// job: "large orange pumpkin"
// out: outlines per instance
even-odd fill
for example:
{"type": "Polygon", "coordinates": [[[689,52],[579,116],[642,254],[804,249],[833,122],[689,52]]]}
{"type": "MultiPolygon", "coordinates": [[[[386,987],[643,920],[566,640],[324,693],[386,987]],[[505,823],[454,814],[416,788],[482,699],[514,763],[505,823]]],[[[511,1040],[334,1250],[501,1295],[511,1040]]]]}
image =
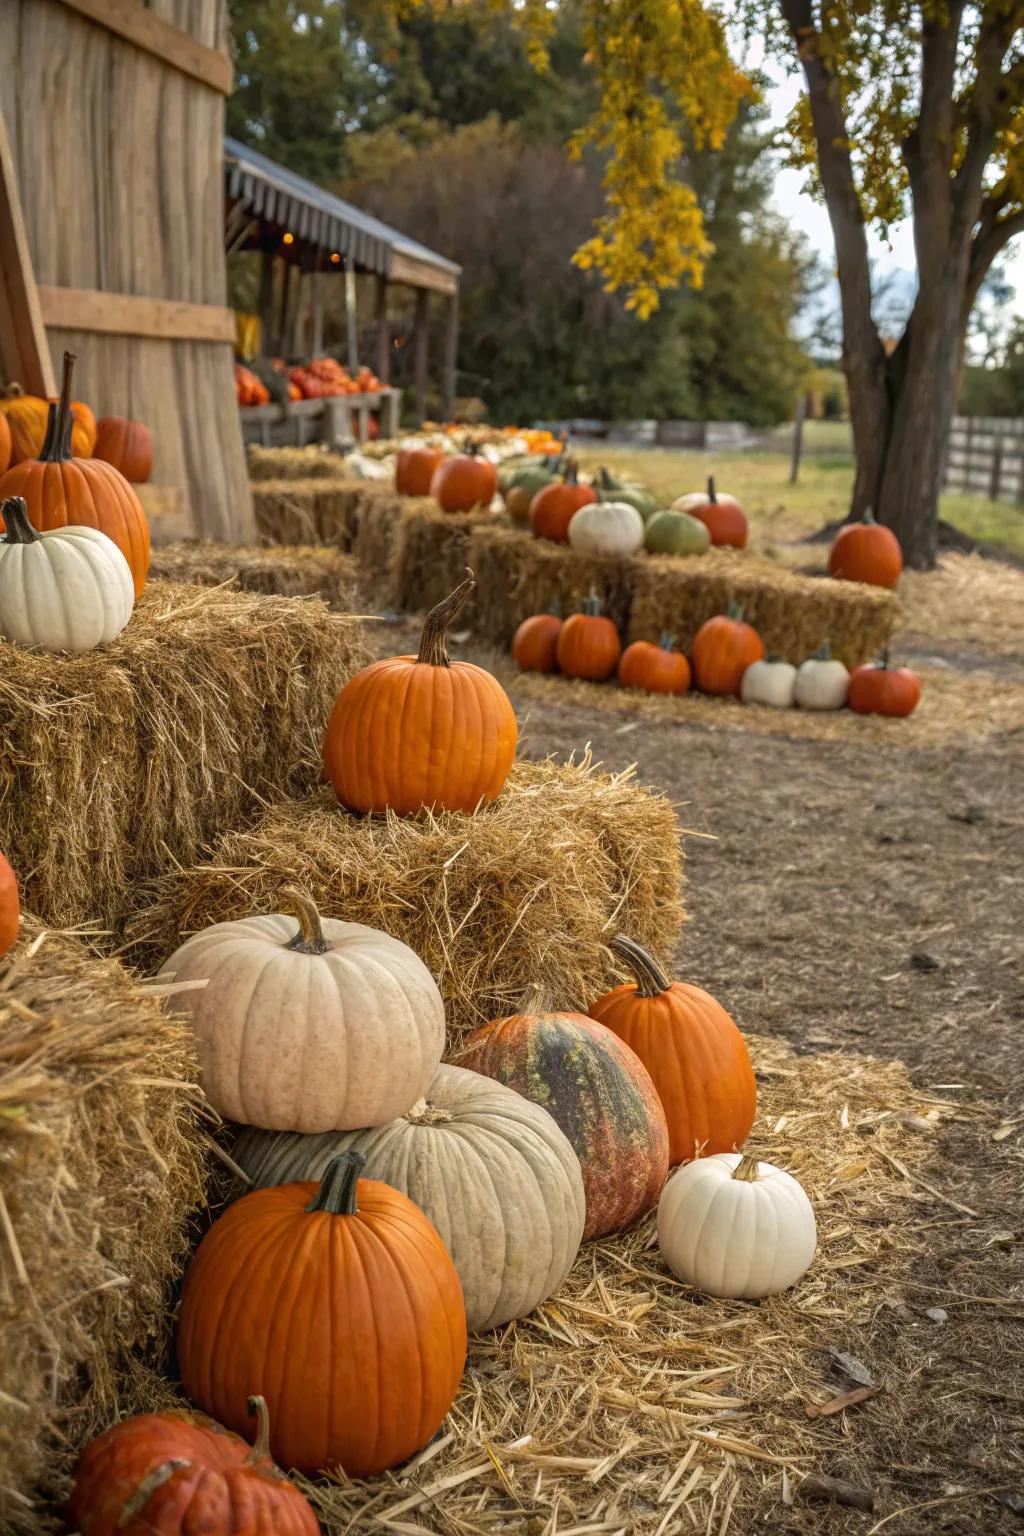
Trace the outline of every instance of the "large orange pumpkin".
{"type": "Polygon", "coordinates": [[[400,449],[397,455],[395,473],[395,488],[398,493],[413,496],[425,497],[430,494],[434,475],[446,457],[443,451],[424,448],[400,449]]]}
{"type": "Polygon", "coordinates": [[[890,667],[889,654],[887,649],[878,663],[858,667],[851,673],[847,701],[848,705],[853,711],[864,714],[876,714],[899,718],[909,716],[918,705],[921,695],[921,681],[918,675],[907,668],[890,667]]]}
{"type": "Polygon", "coordinates": [[[743,674],[748,666],[764,657],[765,651],[763,642],[755,629],[742,621],[742,606],[730,602],[727,614],[708,619],[698,630],[691,648],[691,660],[695,684],[705,692],[713,694],[739,694],[743,674]]]}
{"type": "Polygon", "coordinates": [[[0,410],[0,474],[6,469],[11,461],[12,443],[10,429],[8,425],[6,415],[0,410]]]}
{"type": "Polygon", "coordinates": [[[252,1397],[247,1406],[258,1418],[258,1433],[253,1446],[204,1415],[186,1409],[139,1415],[117,1423],[89,1443],[80,1458],[69,1510],[70,1524],[82,1536],[190,1536],[204,1532],[224,1536],[319,1536],[319,1524],[309,1503],[272,1461],[269,1454],[269,1418],[263,1397],[252,1397]]]}
{"type": "Polygon", "coordinates": [[[690,666],[685,656],[674,649],[674,637],[664,633],[658,646],[645,641],[635,641],[624,650],[618,665],[617,676],[620,686],[644,690],[653,693],[682,694],[689,689],[691,677],[690,666]]]}
{"type": "Polygon", "coordinates": [[[518,1014],[485,1025],[470,1034],[458,1064],[493,1078],[548,1110],[580,1158],[586,1199],[585,1240],[620,1230],[651,1208],[660,1194],[668,1169],[669,1141],[664,1111],[656,1089],[640,1060],[614,1033],[580,1013],[548,1011],[538,990],[525,999],[518,1014]]]}
{"type": "Polygon", "coordinates": [[[717,493],[714,476],[708,476],[706,496],[698,493],[680,499],[672,505],[676,511],[684,511],[704,522],[708,529],[712,545],[744,548],[747,544],[749,529],[747,517],[739,501],[730,495],[717,493]]]}
{"type": "Polygon", "coordinates": [[[0,853],[0,957],[7,954],[14,944],[18,936],[20,916],[20,900],[17,879],[13,869],[6,857],[0,853]]]}
{"type": "Polygon", "coordinates": [[[747,1048],[740,1031],[724,1008],[710,994],[695,986],[669,980],[650,954],[625,936],[617,936],[609,946],[628,964],[636,979],[607,992],[590,1007],[590,1016],[610,1029],[637,1054],[653,1080],[665,1108],[670,1144],[670,1161],[674,1164],[699,1156],[741,1149],[753,1123],[756,1106],[756,1086],[747,1048]]]}
{"type": "Polygon", "coordinates": [[[578,483],[576,465],[571,461],[562,479],[539,489],[530,504],[529,517],[535,534],[556,542],[568,542],[568,524],[579,508],[597,501],[597,494],[592,487],[578,483]]]}
{"type": "Polygon", "coordinates": [[[443,459],[434,472],[430,485],[430,491],[444,512],[467,512],[478,508],[487,509],[496,493],[497,479],[495,467],[487,460],[477,454],[472,444],[466,453],[443,459]]]}
{"type": "Polygon", "coordinates": [[[230,1428],[244,1429],[249,1392],[265,1396],[271,1419],[270,1446],[277,1463],[311,1473],[338,1466],[354,1477],[374,1476],[407,1459],[429,1441],[451,1407],[463,1371],[467,1342],[464,1301],[459,1277],[433,1225],[406,1196],[382,1183],[357,1177],[365,1159],[348,1151],[331,1160],[321,1184],[300,1182],[258,1190],[231,1205],[206,1233],[185,1276],[178,1325],[178,1360],[187,1396],[230,1428]]]}
{"type": "Polygon", "coordinates": [[[124,417],[107,417],[99,421],[93,455],[117,468],[131,484],[145,483],[151,474],[153,465],[153,445],[149,429],[142,423],[124,417]]]}
{"type": "Polygon", "coordinates": [[[531,615],[518,626],[512,644],[512,656],[521,670],[551,673],[558,670],[557,647],[563,620],[555,613],[531,615]]]}
{"type": "Polygon", "coordinates": [[[150,562],[149,529],[143,508],[128,481],[114,466],[98,459],[72,459],[70,448],[70,390],[74,355],[65,352],[62,394],[58,405],[51,405],[47,439],[39,458],[17,463],[0,478],[0,498],[23,497],[31,523],[40,533],[67,526],[89,526],[104,532],[120,547],[132,571],[136,599],[143,589],[150,562]]]}
{"type": "MultiPolygon", "coordinates": [[[[47,435],[50,403],[54,403],[40,397],[25,394],[17,383],[9,385],[4,397],[0,399],[0,411],[4,416],[11,435],[10,464],[40,457],[47,435]]],[[[74,401],[70,405],[73,421],[71,443],[71,451],[76,458],[90,457],[97,439],[97,424],[92,411],[84,402],[74,401]]]]}
{"type": "Polygon", "coordinates": [[[612,620],[600,615],[600,601],[594,592],[585,600],[583,612],[569,617],[563,624],[558,637],[556,652],[559,669],[567,676],[592,680],[602,680],[612,676],[616,669],[622,649],[619,634],[612,620]]]}
{"type": "Polygon", "coordinates": [[[418,654],[384,658],[361,671],[345,685],[334,704],[323,742],[324,766],[339,800],[352,811],[414,814],[425,807],[467,812],[499,795],[515,756],[517,720],[507,695],[492,674],[472,663],[450,661],[445,644],[446,630],[476,583],[471,570],[462,584],[426,616],[418,654]]]}
{"type": "Polygon", "coordinates": [[[897,586],[902,570],[902,551],[898,540],[891,530],[877,523],[868,508],[861,522],[847,524],[838,531],[831,547],[829,558],[829,570],[832,577],[890,588],[897,586]]]}

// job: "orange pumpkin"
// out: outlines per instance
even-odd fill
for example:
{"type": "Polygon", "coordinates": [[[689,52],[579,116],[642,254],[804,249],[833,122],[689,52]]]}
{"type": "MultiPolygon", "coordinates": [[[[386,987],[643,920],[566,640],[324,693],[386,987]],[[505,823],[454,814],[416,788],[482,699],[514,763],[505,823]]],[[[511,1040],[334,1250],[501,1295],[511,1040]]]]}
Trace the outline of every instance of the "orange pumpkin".
{"type": "Polygon", "coordinates": [[[47,439],[39,458],[17,463],[0,478],[0,498],[23,497],[31,523],[40,533],[71,525],[95,527],[109,536],[120,547],[132,571],[136,599],[143,590],[150,561],[149,529],[143,509],[130,484],[115,466],[98,459],[72,459],[70,448],[70,390],[74,355],[65,352],[62,394],[59,405],[51,405],[47,439]]]}
{"type": "Polygon", "coordinates": [[[269,1454],[269,1418],[263,1397],[252,1397],[246,1407],[258,1418],[258,1431],[253,1445],[203,1415],[185,1409],[139,1415],[117,1423],[90,1442],[80,1457],[69,1509],[70,1524],[82,1536],[184,1536],[205,1531],[221,1536],[319,1536],[320,1527],[309,1503],[272,1461],[269,1454]]]}
{"type": "Polygon", "coordinates": [[[530,616],[519,625],[512,643],[512,656],[521,670],[551,673],[558,669],[557,654],[558,639],[563,626],[560,617],[553,612],[530,616]]]}
{"type": "MultiPolygon", "coordinates": [[[[40,457],[47,436],[50,403],[54,403],[38,397],[24,394],[20,385],[15,383],[8,386],[5,397],[0,400],[0,411],[4,416],[11,435],[10,465],[40,457]]],[[[73,419],[71,450],[75,457],[90,457],[96,441],[97,429],[95,418],[90,408],[81,401],[73,401],[70,406],[73,419]]]]}
{"type": "Polygon", "coordinates": [[[445,512],[466,512],[479,508],[488,509],[497,489],[497,477],[494,465],[476,453],[475,446],[470,445],[466,453],[445,458],[436,468],[430,484],[430,493],[445,512]]]}
{"type": "Polygon", "coordinates": [[[764,657],[765,649],[761,638],[752,626],[742,621],[742,606],[730,602],[727,614],[708,619],[698,630],[690,650],[694,681],[702,691],[713,694],[739,694],[743,674],[748,666],[764,657]]]}
{"type": "Polygon", "coordinates": [[[639,689],[654,693],[683,694],[689,689],[691,677],[690,666],[685,656],[674,649],[674,636],[664,633],[658,646],[646,641],[635,641],[625,649],[618,664],[617,678],[621,686],[639,689]]]}
{"type": "Polygon", "coordinates": [[[145,424],[123,417],[106,417],[99,421],[93,456],[115,466],[131,484],[144,483],[149,479],[153,465],[153,448],[151,434],[145,424]]]}
{"type": "Polygon", "coordinates": [[[917,674],[907,668],[892,668],[889,663],[889,654],[887,648],[878,664],[859,666],[851,673],[847,701],[849,707],[856,712],[864,714],[871,713],[900,718],[909,716],[916,708],[921,696],[921,682],[917,674]]]}
{"type": "Polygon", "coordinates": [[[600,604],[596,594],[592,593],[585,601],[583,613],[573,615],[564,622],[558,637],[556,651],[558,666],[566,676],[594,680],[605,680],[615,672],[622,650],[619,634],[614,624],[609,618],[600,616],[600,604]]]}
{"type": "Polygon", "coordinates": [[[8,425],[6,415],[0,410],[0,474],[6,469],[11,461],[12,443],[10,429],[8,425]]]}
{"type": "Polygon", "coordinates": [[[19,930],[20,904],[18,885],[14,870],[5,856],[0,853],[0,957],[7,954],[16,942],[19,930]]]}
{"type": "Polygon", "coordinates": [[[98,434],[98,425],[94,414],[90,407],[83,402],[71,401],[71,413],[73,418],[72,439],[72,452],[77,457],[90,457],[94,452],[98,434]],[[79,442],[86,444],[84,448],[78,447],[79,442]]]}
{"type": "Polygon", "coordinates": [[[636,1053],[649,1073],[662,1100],[668,1125],[671,1163],[742,1148],[752,1126],[756,1108],[756,1085],[747,1047],[734,1021],[719,1003],[701,988],[668,979],[648,951],[624,936],[616,936],[609,947],[626,962],[636,979],[604,994],[589,1010],[590,1016],[610,1029],[636,1053]]]}
{"type": "Polygon", "coordinates": [[[570,462],[563,479],[541,488],[530,503],[529,518],[535,534],[556,542],[567,542],[569,522],[580,507],[597,501],[597,494],[592,487],[578,483],[576,464],[570,462]]]}
{"type": "Polygon", "coordinates": [[[342,688],[331,713],[323,743],[324,766],[339,800],[352,811],[414,814],[425,807],[471,813],[481,801],[493,801],[503,787],[516,752],[517,726],[511,703],[498,681],[484,669],[470,662],[450,662],[445,643],[447,628],[476,584],[471,570],[463,584],[426,616],[418,654],[384,658],[361,671],[342,688]]]}
{"type": "Polygon", "coordinates": [[[677,510],[684,510],[705,523],[708,529],[712,545],[744,548],[748,542],[749,526],[745,512],[737,499],[729,495],[717,493],[713,476],[708,476],[706,499],[696,495],[692,498],[685,498],[688,504],[684,507],[682,501],[675,503],[677,510]]]}
{"type": "Polygon", "coordinates": [[[834,577],[892,589],[897,585],[902,571],[902,551],[898,540],[891,530],[877,523],[868,508],[861,522],[847,524],[838,531],[831,547],[829,558],[829,572],[834,577]]]}
{"type": "Polygon", "coordinates": [[[424,448],[399,449],[396,460],[395,477],[395,488],[398,493],[413,496],[426,496],[430,494],[434,475],[445,459],[445,454],[441,451],[424,448]]]}
{"type": "Polygon", "coordinates": [[[431,1440],[451,1406],[463,1372],[467,1342],[464,1302],[459,1277],[433,1225],[407,1197],[383,1183],[357,1178],[365,1159],[347,1151],[332,1159],[321,1182],[302,1182],[261,1189],[232,1204],[205,1234],[184,1279],[178,1326],[178,1363],[187,1396],[231,1428],[244,1428],[249,1391],[264,1395],[271,1415],[270,1447],[277,1463],[311,1473],[338,1466],[352,1477],[374,1476],[407,1459],[431,1440]]]}

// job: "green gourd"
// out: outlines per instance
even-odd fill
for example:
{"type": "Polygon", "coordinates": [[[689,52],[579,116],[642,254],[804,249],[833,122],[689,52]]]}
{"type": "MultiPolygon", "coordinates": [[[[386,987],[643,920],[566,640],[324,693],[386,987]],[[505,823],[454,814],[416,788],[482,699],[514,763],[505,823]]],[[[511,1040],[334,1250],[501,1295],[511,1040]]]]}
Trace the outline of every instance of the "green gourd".
{"type": "Polygon", "coordinates": [[[626,504],[634,507],[646,521],[657,509],[657,501],[644,487],[637,485],[626,485],[620,482],[606,469],[602,468],[599,472],[597,487],[600,500],[626,504]]]}
{"type": "Polygon", "coordinates": [[[685,513],[663,510],[654,513],[646,523],[645,536],[645,547],[649,552],[679,556],[703,555],[710,547],[710,534],[708,528],[700,520],[685,513]]]}

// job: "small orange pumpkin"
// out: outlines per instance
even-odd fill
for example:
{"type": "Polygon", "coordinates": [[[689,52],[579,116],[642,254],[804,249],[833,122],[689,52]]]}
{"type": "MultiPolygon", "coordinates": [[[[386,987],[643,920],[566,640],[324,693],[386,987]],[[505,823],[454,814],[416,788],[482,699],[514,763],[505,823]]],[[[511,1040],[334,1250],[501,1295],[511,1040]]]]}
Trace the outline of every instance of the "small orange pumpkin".
{"type": "Polygon", "coordinates": [[[186,1409],[138,1415],[117,1423],[90,1442],[80,1457],[69,1509],[71,1526],[82,1536],[187,1536],[191,1533],[216,1532],[216,1536],[319,1536],[319,1524],[308,1501],[269,1458],[269,1418],[264,1398],[257,1396],[248,1399],[249,1414],[257,1416],[258,1430],[254,1445],[203,1415],[186,1409]]]}
{"type": "Polygon", "coordinates": [[[465,453],[445,458],[436,468],[430,483],[430,493],[445,512],[468,512],[478,508],[487,509],[496,493],[497,479],[495,467],[477,453],[475,446],[471,444],[465,453]]]}
{"type": "Polygon", "coordinates": [[[47,438],[39,458],[17,463],[0,478],[0,501],[10,497],[23,497],[32,526],[40,533],[67,526],[86,526],[100,529],[118,545],[132,570],[136,599],[143,590],[150,563],[149,528],[143,508],[130,484],[113,465],[94,458],[73,459],[70,450],[70,392],[74,355],[65,351],[63,385],[59,405],[51,405],[47,438]]]}
{"type": "MultiPolygon", "coordinates": [[[[50,403],[54,403],[40,397],[25,394],[16,382],[7,387],[6,396],[0,400],[0,411],[4,415],[11,434],[11,448],[9,463],[13,465],[40,457],[47,435],[50,403]]],[[[70,407],[73,420],[71,443],[71,452],[77,459],[91,456],[97,435],[97,424],[92,411],[84,402],[72,401],[70,407]]]]}
{"type": "Polygon", "coordinates": [[[18,938],[20,915],[20,900],[17,879],[13,869],[6,857],[0,853],[0,957],[7,954],[18,938]]]}
{"type": "Polygon", "coordinates": [[[673,1164],[696,1157],[741,1149],[753,1124],[756,1107],[756,1084],[748,1052],[740,1031],[724,1008],[703,989],[667,978],[650,953],[623,935],[613,939],[609,947],[626,962],[636,979],[604,994],[589,1010],[590,1016],[612,1031],[637,1054],[653,1080],[665,1109],[670,1141],[670,1160],[673,1164]]]}
{"type": "Polygon", "coordinates": [[[730,602],[727,614],[708,619],[697,632],[691,650],[693,676],[698,689],[711,694],[739,694],[743,675],[748,666],[765,656],[764,644],[756,629],[742,621],[743,606],[730,602]]]}
{"type": "Polygon", "coordinates": [[[99,420],[93,456],[111,464],[121,472],[131,484],[148,482],[153,466],[153,445],[149,429],[142,423],[124,417],[107,417],[99,420]]]}
{"type": "Polygon", "coordinates": [[[562,629],[562,620],[555,611],[545,614],[538,614],[527,618],[518,627],[512,643],[512,656],[521,670],[552,673],[558,670],[557,651],[558,640],[562,629]]]}
{"type": "Polygon", "coordinates": [[[178,1360],[185,1393],[230,1428],[244,1428],[248,1392],[262,1392],[271,1414],[270,1447],[278,1464],[312,1473],[340,1466],[351,1477],[374,1476],[407,1459],[430,1440],[452,1405],[465,1365],[467,1334],[462,1287],[454,1266],[430,1220],[403,1194],[381,1182],[359,1178],[364,1157],[349,1150],[331,1159],[321,1182],[299,1182],[257,1190],[229,1206],[203,1237],[184,1279],[178,1325],[178,1360]]]}
{"type": "Polygon", "coordinates": [[[557,640],[556,655],[559,668],[566,676],[594,680],[605,680],[615,672],[622,650],[619,634],[613,622],[608,618],[600,615],[600,601],[593,591],[585,601],[582,613],[572,615],[563,624],[557,640]]]}
{"type": "Polygon", "coordinates": [[[556,542],[568,542],[568,528],[574,514],[581,507],[597,501],[597,494],[591,486],[580,484],[577,478],[577,468],[574,462],[569,463],[563,479],[541,488],[530,503],[529,518],[535,534],[556,542]]]}
{"type": "Polygon", "coordinates": [[[434,475],[445,459],[443,451],[423,447],[402,449],[397,454],[395,472],[395,488],[398,493],[406,495],[424,497],[430,494],[434,475]]]}
{"type": "Polygon", "coordinates": [[[708,529],[712,545],[744,548],[748,542],[749,528],[748,519],[739,501],[730,495],[717,493],[714,477],[708,476],[706,498],[699,494],[681,499],[674,504],[676,510],[684,510],[704,523],[708,529]]]}
{"type": "Polygon", "coordinates": [[[848,523],[838,531],[831,547],[829,558],[829,572],[834,577],[878,586],[890,589],[897,585],[902,571],[902,551],[898,540],[891,530],[877,523],[869,507],[860,522],[848,523]]]}
{"type": "Polygon", "coordinates": [[[0,410],[0,473],[4,472],[10,463],[12,448],[11,432],[7,422],[6,415],[0,410]]]}
{"type": "Polygon", "coordinates": [[[620,686],[644,690],[652,693],[683,694],[689,689],[691,677],[690,666],[685,656],[674,649],[674,637],[667,633],[662,636],[659,646],[645,641],[632,642],[624,651],[619,662],[617,675],[620,686]]]}
{"type": "Polygon", "coordinates": [[[916,708],[921,696],[921,679],[909,668],[892,668],[889,663],[889,653],[887,648],[878,663],[858,667],[851,673],[847,699],[848,706],[856,712],[900,718],[909,716],[916,708]]]}
{"type": "Polygon", "coordinates": [[[470,662],[450,662],[445,643],[446,630],[476,584],[471,570],[464,582],[426,616],[418,655],[392,656],[363,669],[345,685],[334,704],[323,742],[323,765],[340,801],[353,811],[414,814],[424,808],[469,812],[500,794],[515,756],[517,720],[508,697],[492,674],[470,662]]]}

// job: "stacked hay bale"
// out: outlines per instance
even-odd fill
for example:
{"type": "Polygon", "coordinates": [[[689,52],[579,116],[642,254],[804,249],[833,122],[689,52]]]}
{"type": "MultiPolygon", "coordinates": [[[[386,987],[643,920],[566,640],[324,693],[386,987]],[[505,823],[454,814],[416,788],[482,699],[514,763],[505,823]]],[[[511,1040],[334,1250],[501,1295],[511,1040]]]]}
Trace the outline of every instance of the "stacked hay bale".
{"type": "Polygon", "coordinates": [[[468,560],[478,582],[470,617],[477,634],[502,647],[508,647],[522,618],[556,608],[565,616],[580,609],[585,598],[593,591],[601,600],[602,612],[612,619],[622,634],[628,624],[634,575],[639,559],[624,560],[583,554],[565,545],[534,537],[530,530],[506,525],[477,527],[469,543],[468,560]]]}
{"type": "Polygon", "coordinates": [[[320,777],[320,736],[338,689],[367,659],[359,620],[329,613],[317,599],[280,598],[154,582],[145,591],[124,634],[104,649],[75,657],[28,651],[0,641],[0,845],[18,872],[26,905],[55,927],[98,921],[116,934],[137,899],[137,885],[175,860],[192,861],[204,844],[226,828],[243,826],[265,802],[310,792],[320,777]]]}
{"type": "Polygon", "coordinates": [[[361,482],[332,477],[266,480],[256,482],[251,489],[257,530],[261,539],[269,545],[328,545],[345,551],[351,547],[356,525],[356,510],[361,494],[361,482]]]}
{"type": "Polygon", "coordinates": [[[274,480],[349,480],[351,477],[344,458],[324,445],[312,445],[304,448],[290,447],[265,447],[253,444],[248,448],[248,466],[250,479],[255,482],[274,480]]]}
{"type": "Polygon", "coordinates": [[[74,1448],[123,1412],[134,1354],[161,1356],[166,1343],[169,1293],[187,1255],[189,1213],[201,1200],[204,1184],[204,1139],[190,1032],[139,987],[116,961],[97,959],[77,937],[47,931],[35,919],[23,917],[20,944],[2,964],[0,976],[0,1529],[7,1533],[52,1530],[74,1448]]]}
{"type": "Polygon", "coordinates": [[[316,596],[322,598],[333,611],[353,613],[356,609],[356,565],[353,558],[328,545],[277,545],[266,547],[222,544],[204,539],[158,546],[154,551],[149,576],[162,580],[216,587],[230,582],[240,590],[278,596],[316,596]]]}

